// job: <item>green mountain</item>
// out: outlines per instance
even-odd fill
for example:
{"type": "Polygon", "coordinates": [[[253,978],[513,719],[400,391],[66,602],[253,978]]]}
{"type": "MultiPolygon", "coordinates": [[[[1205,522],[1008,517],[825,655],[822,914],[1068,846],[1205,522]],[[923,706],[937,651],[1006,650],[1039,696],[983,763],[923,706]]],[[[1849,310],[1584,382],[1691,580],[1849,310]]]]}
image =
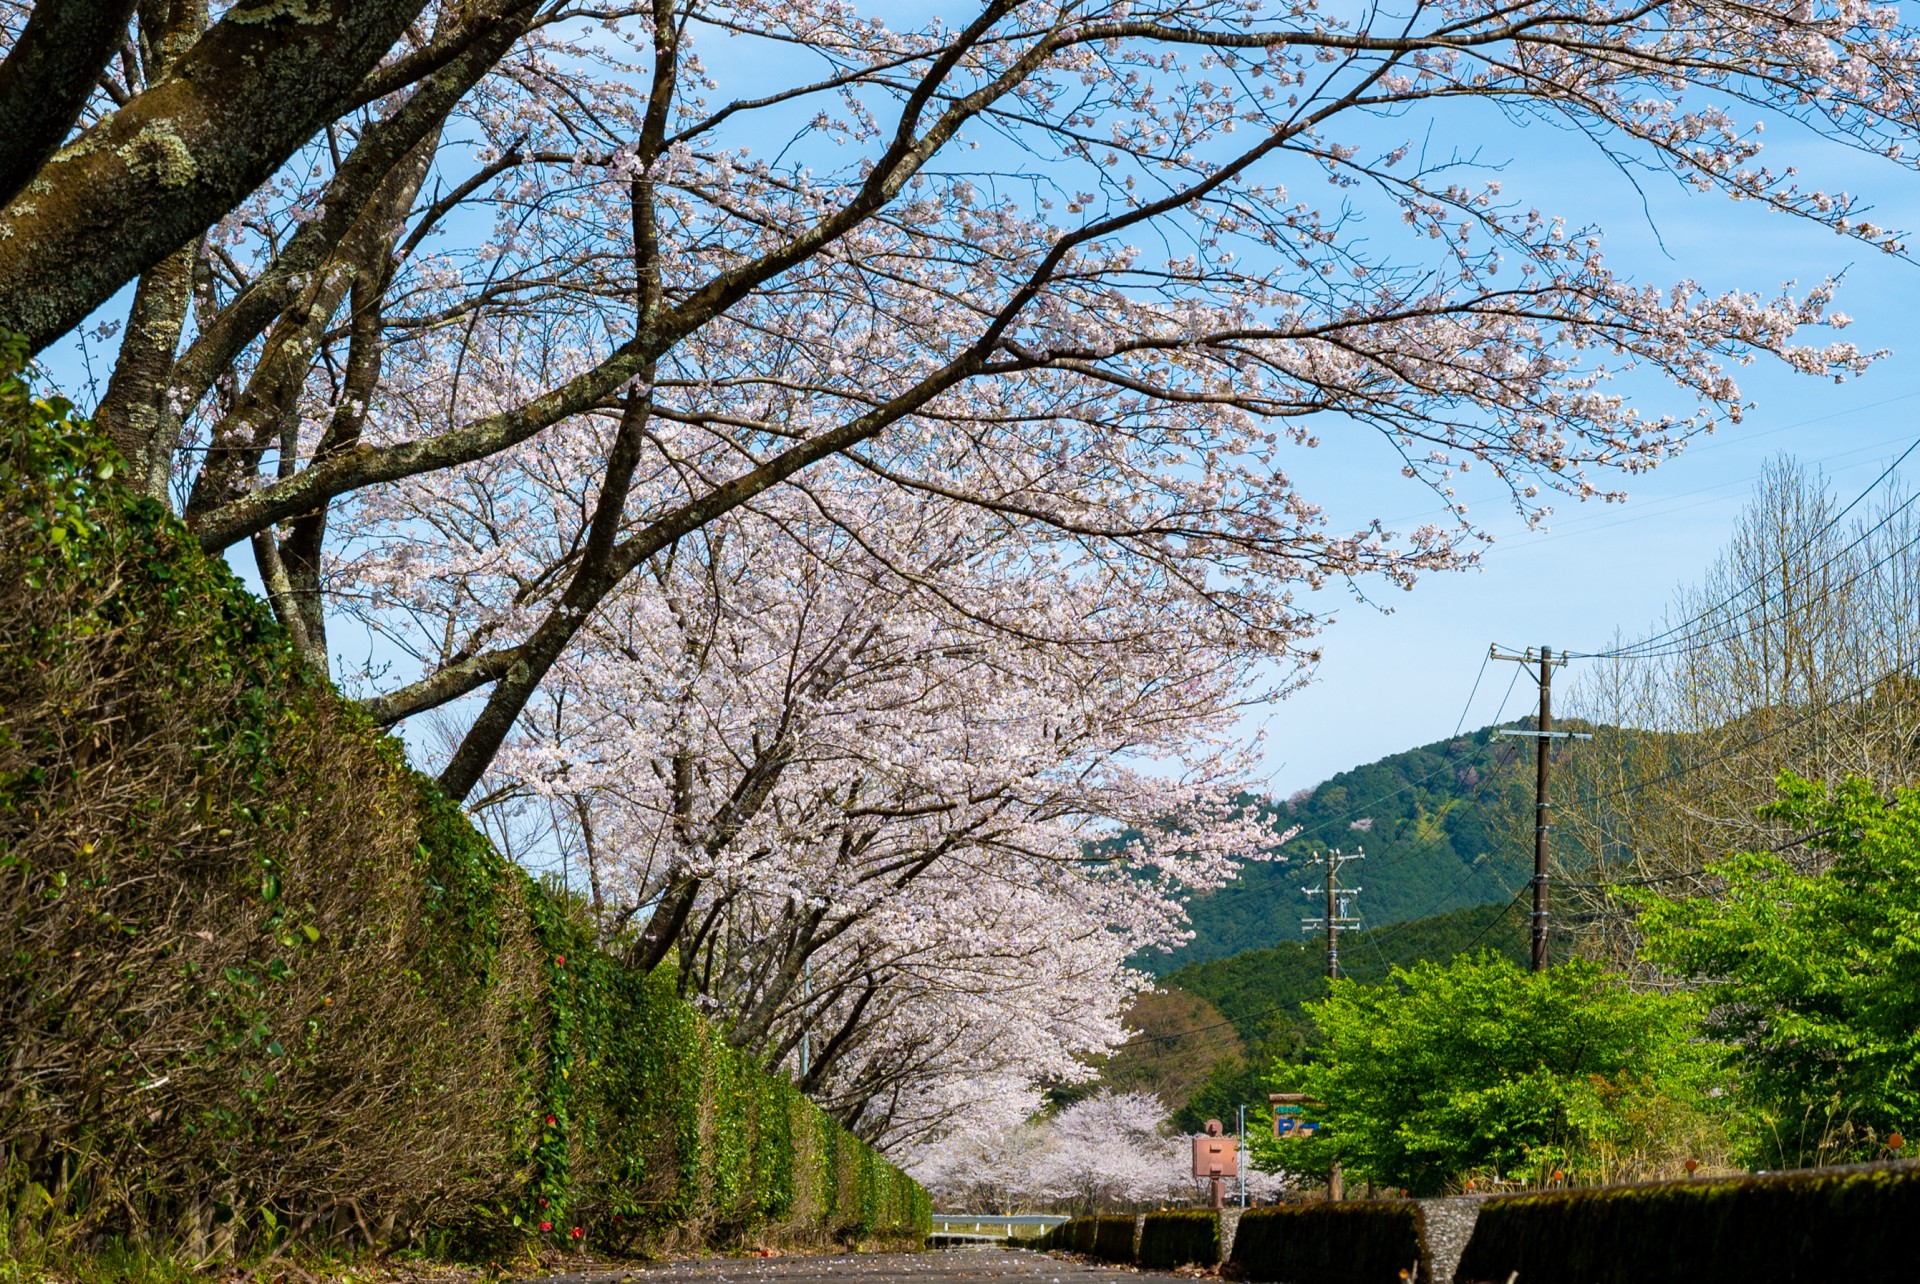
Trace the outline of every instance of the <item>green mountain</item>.
{"type": "MultiPolygon", "coordinates": [[[[1301,1004],[1326,996],[1324,941],[1317,938],[1185,965],[1160,979],[1161,988],[1200,997],[1212,1005],[1248,1045],[1264,1045],[1302,1023],[1301,1004]]],[[[1439,915],[1344,935],[1340,942],[1341,975],[1362,981],[1384,981],[1393,966],[1409,966],[1421,960],[1444,962],[1479,949],[1493,949],[1524,965],[1528,957],[1528,913],[1525,905],[1507,897],[1500,903],[1467,907],[1439,915]]]]}
{"type": "MultiPolygon", "coordinates": [[[[1380,927],[1473,906],[1505,903],[1521,892],[1531,874],[1534,749],[1532,740],[1497,736],[1498,727],[1487,728],[1396,754],[1337,775],[1309,791],[1266,805],[1277,829],[1299,828],[1276,852],[1284,861],[1250,863],[1232,884],[1194,897],[1188,906],[1195,938],[1174,953],[1140,956],[1135,964],[1161,977],[1183,967],[1301,939],[1301,918],[1321,912],[1302,890],[1318,881],[1319,870],[1307,864],[1314,854],[1334,847],[1366,856],[1342,868],[1342,883],[1363,888],[1350,909],[1368,927],[1380,927]]],[[[1503,725],[1525,730],[1530,720],[1503,725]]]]}

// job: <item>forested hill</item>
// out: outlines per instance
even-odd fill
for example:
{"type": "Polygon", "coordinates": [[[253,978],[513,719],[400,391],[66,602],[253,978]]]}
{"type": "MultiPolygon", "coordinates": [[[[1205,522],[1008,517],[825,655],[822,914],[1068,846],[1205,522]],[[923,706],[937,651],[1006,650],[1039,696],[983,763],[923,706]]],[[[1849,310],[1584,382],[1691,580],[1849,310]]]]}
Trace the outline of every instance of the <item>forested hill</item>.
{"type": "MultiPolygon", "coordinates": [[[[1194,898],[1189,907],[1196,938],[1176,953],[1141,956],[1137,964],[1160,976],[1185,966],[1300,939],[1302,916],[1320,912],[1301,892],[1319,876],[1307,863],[1317,851],[1364,849],[1366,858],[1344,867],[1343,882],[1364,889],[1352,906],[1365,925],[1377,927],[1513,898],[1531,874],[1533,741],[1497,736],[1491,727],[1403,752],[1331,777],[1318,787],[1269,806],[1277,829],[1299,825],[1299,833],[1280,849],[1287,862],[1249,864],[1234,884],[1194,898]]],[[[1503,725],[1523,729],[1528,720],[1503,725]]]]}
{"type": "MultiPolygon", "coordinates": [[[[1212,1004],[1250,1046],[1263,1046],[1301,1022],[1300,1005],[1327,995],[1323,941],[1288,941],[1277,946],[1184,966],[1163,978],[1163,988],[1199,997],[1212,1004]]],[[[1528,916],[1525,908],[1503,898],[1504,903],[1469,907],[1432,917],[1354,933],[1341,941],[1342,974],[1363,981],[1385,980],[1393,966],[1409,966],[1423,960],[1441,962],[1482,949],[1492,949],[1523,965],[1527,957],[1528,916]]]]}
{"type": "MultiPolygon", "coordinates": [[[[1102,1084],[1119,1090],[1155,1091],[1175,1112],[1176,1126],[1195,1131],[1209,1118],[1227,1118],[1239,1104],[1263,1100],[1274,1059],[1298,1059],[1313,1041],[1313,1031],[1302,1005],[1327,996],[1323,942],[1291,940],[1274,947],[1184,966],[1163,978],[1160,991],[1142,997],[1129,1014],[1129,1022],[1151,1038],[1138,1042],[1102,1070],[1102,1084]]],[[[1527,957],[1527,908],[1511,899],[1354,933],[1341,941],[1342,975],[1361,981],[1385,980],[1393,967],[1428,961],[1443,963],[1462,954],[1489,948],[1522,965],[1527,957]]]]}

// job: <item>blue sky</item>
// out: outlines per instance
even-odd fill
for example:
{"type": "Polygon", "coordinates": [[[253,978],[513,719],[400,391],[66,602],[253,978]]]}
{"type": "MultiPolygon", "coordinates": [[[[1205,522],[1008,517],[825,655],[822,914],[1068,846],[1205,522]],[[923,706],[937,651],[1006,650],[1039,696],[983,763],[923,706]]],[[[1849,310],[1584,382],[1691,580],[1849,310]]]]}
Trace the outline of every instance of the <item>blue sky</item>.
{"type": "MultiPolygon", "coordinates": [[[[1388,753],[1447,737],[1459,722],[1488,645],[1597,649],[1620,627],[1631,635],[1657,618],[1676,588],[1697,578],[1717,553],[1765,463],[1783,453],[1820,467],[1847,499],[1865,487],[1920,434],[1920,326],[1911,303],[1920,285],[1920,266],[1874,254],[1823,230],[1712,196],[1681,193],[1669,179],[1642,182],[1642,193],[1563,134],[1536,126],[1506,131],[1487,148],[1513,158],[1503,175],[1508,191],[1560,213],[1600,221],[1614,270],[1654,283],[1690,276],[1711,287],[1771,291],[1788,279],[1806,283],[1845,273],[1836,308],[1856,319],[1842,337],[1892,353],[1864,377],[1841,385],[1755,364],[1738,377],[1753,406],[1742,424],[1699,439],[1679,458],[1626,484],[1626,504],[1562,502],[1545,530],[1531,533],[1489,493],[1473,509],[1497,538],[1478,571],[1428,578],[1409,593],[1392,590],[1373,599],[1392,613],[1349,600],[1337,586],[1308,597],[1318,609],[1338,608],[1338,621],[1323,634],[1325,658],[1311,687],[1248,718],[1266,731],[1268,784],[1281,796],[1388,753]]],[[[1293,469],[1303,486],[1339,517],[1436,515],[1437,507],[1408,483],[1396,490],[1384,448],[1356,441],[1293,469]]],[[[1911,233],[1920,229],[1920,178],[1821,140],[1789,137],[1767,149],[1770,164],[1796,163],[1825,186],[1867,194],[1876,206],[1874,220],[1911,233]]],[[[1469,728],[1492,722],[1515,665],[1491,665],[1464,723],[1469,728]]],[[[1692,406],[1651,385],[1634,390],[1643,409],[1687,412],[1692,406]]],[[[1525,710],[1534,696],[1523,678],[1506,709],[1509,718],[1525,710]]]]}

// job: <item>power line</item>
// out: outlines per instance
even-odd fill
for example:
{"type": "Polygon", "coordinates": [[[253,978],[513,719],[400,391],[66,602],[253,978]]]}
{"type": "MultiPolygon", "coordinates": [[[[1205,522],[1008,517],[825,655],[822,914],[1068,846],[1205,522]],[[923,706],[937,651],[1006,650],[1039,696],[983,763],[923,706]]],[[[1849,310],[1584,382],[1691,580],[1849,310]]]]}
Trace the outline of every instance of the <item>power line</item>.
{"type": "MultiPolygon", "coordinates": [[[[1375,862],[1374,868],[1381,870],[1393,868],[1416,856],[1432,850],[1450,839],[1443,828],[1437,828],[1434,834],[1375,862]]],[[[1377,950],[1383,962],[1387,959],[1380,946],[1423,919],[1411,918],[1360,933],[1356,938],[1377,950]]],[[[1497,728],[1522,671],[1517,667],[1494,717],[1493,723],[1497,728]]],[[[1473,867],[1469,865],[1447,890],[1455,891],[1472,877],[1473,867]]],[[[1491,650],[1482,665],[1482,674],[1491,658],[1491,650]]],[[[1436,771],[1423,778],[1423,782],[1437,775],[1436,771]]]]}
{"type": "MultiPolygon", "coordinates": [[[[1457,738],[1460,734],[1471,708],[1479,686],[1491,659],[1491,653],[1483,657],[1481,665],[1477,673],[1461,715],[1457,722],[1453,737],[1457,738]]],[[[1496,724],[1498,719],[1496,715],[1496,724]]]]}
{"type": "Polygon", "coordinates": [[[1711,757],[1689,765],[1672,769],[1648,780],[1622,786],[1604,793],[1584,795],[1575,799],[1575,805],[1601,801],[1613,797],[1637,792],[1667,780],[1683,777],[1766,741],[1775,738],[1848,701],[1860,698],[1891,678],[1903,675],[1910,666],[1903,662],[1851,690],[1812,707],[1792,721],[1754,736],[1711,757]]]}
{"type": "MultiPolygon", "coordinates": [[[[1600,520],[1607,514],[1596,513],[1553,524],[1552,533],[1530,538],[1508,549],[1508,555],[1530,552],[1560,540],[1585,538],[1603,531],[1641,524],[1653,519],[1727,503],[1732,496],[1720,493],[1751,485],[1765,475],[1764,471],[1756,474],[1739,476],[1710,485],[1649,500],[1643,507],[1630,507],[1622,514],[1609,521],[1600,520]],[[1679,500],[1694,500],[1683,504],[1679,500]]],[[[1830,464],[1854,456],[1883,451],[1889,447],[1908,443],[1910,434],[1903,431],[1893,437],[1825,455],[1804,458],[1801,462],[1815,466],[1830,464]]],[[[1920,394],[1916,392],[1899,399],[1909,399],[1920,394]]]]}
{"type": "MultiPolygon", "coordinates": [[[[1579,653],[1579,658],[1616,658],[1652,647],[1705,621],[1764,582],[1764,577],[1757,577],[1720,602],[1656,635],[1608,652],[1579,653]]],[[[1877,490],[1920,445],[1920,439],[1916,439],[1871,483],[1830,519],[1808,535],[1788,557],[1796,557],[1813,547],[1816,542],[1830,531],[1856,507],[1877,490]]]]}
{"type": "MultiPolygon", "coordinates": [[[[1757,577],[1722,600],[1686,620],[1650,637],[1611,650],[1567,653],[1570,658],[1610,659],[1615,658],[1654,658],[1654,651],[1662,644],[1706,623],[1716,615],[1765,582],[1763,577],[1757,577]]],[[[1810,549],[1860,504],[1877,491],[1916,450],[1920,450],[1920,438],[1917,438],[1865,488],[1832,517],[1811,533],[1787,557],[1797,557],[1810,549]]],[[[1919,491],[1848,545],[1848,552],[1920,497],[1919,491]]],[[[1748,614],[1773,600],[1772,594],[1740,613],[1748,614]]]]}
{"type": "MultiPolygon", "coordinates": [[[[1763,617],[1750,624],[1726,627],[1710,635],[1703,633],[1684,643],[1678,643],[1653,651],[1630,652],[1625,648],[1616,656],[1588,656],[1580,653],[1576,658],[1625,658],[1647,660],[1676,657],[1700,652],[1755,633],[1767,623],[1763,617]]],[[[1836,593],[1850,587],[1920,544],[1920,537],[1916,537],[1876,558],[1872,558],[1841,582],[1824,588],[1810,599],[1809,604],[1828,600],[1836,593]]],[[[1852,552],[1920,500],[1920,491],[1916,491],[1872,526],[1862,531],[1853,542],[1836,552],[1830,560],[1836,560],[1852,552]]],[[[1781,585],[1761,599],[1740,610],[1733,619],[1750,618],[1780,598],[1787,590],[1787,586],[1781,585]]]]}
{"type": "MultiPolygon", "coordinates": [[[[1142,1034],[1114,1046],[1110,1053],[1145,1044],[1180,1042],[1193,1036],[1237,1026],[1242,1022],[1274,1014],[1292,1005],[1272,1003],[1260,1009],[1172,1035],[1142,1034]]],[[[1355,940],[1372,947],[1383,964],[1392,965],[1381,946],[1421,920],[1409,919],[1385,927],[1352,933],[1355,940]]],[[[1446,837],[1444,829],[1378,863],[1383,867],[1392,867],[1439,845],[1446,837]]],[[[1492,656],[1490,651],[1484,655],[1457,723],[1453,738],[1463,729],[1492,656]]],[[[1367,804],[1368,808],[1431,781],[1452,768],[1450,761],[1367,804]]],[[[1499,725],[1516,687],[1521,671],[1517,668],[1498,706],[1491,725],[1499,725]]],[[[1358,807],[1300,832],[1299,838],[1353,818],[1363,809],[1358,807]]],[[[1477,935],[1469,950],[1477,946],[1492,926],[1492,922],[1477,935]]],[[[1472,875],[1470,869],[1452,885],[1456,889],[1472,875]]]]}
{"type": "Polygon", "coordinates": [[[1470,954],[1507,915],[1526,893],[1528,889],[1524,888],[1505,903],[1497,914],[1495,914],[1461,953],[1470,954]]]}
{"type": "MultiPolygon", "coordinates": [[[[1295,1005],[1287,1003],[1271,1003],[1262,1007],[1187,1030],[1169,1034],[1142,1034],[1115,1046],[1111,1052],[1150,1043],[1171,1044],[1186,1041],[1194,1036],[1238,1026],[1243,1023],[1290,1009],[1295,1005]]],[[[1379,942],[1388,940],[1408,927],[1425,920],[1407,920],[1387,928],[1367,929],[1354,933],[1353,939],[1374,948],[1379,959],[1389,970],[1395,963],[1379,947],[1379,942]]],[[[1524,887],[1507,901],[1494,916],[1459,953],[1469,953],[1484,941],[1489,932],[1503,920],[1510,909],[1528,890],[1524,887]]],[[[1462,909],[1478,909],[1486,906],[1469,906],[1462,909]]]]}
{"type": "MultiPolygon", "coordinates": [[[[1360,811],[1373,809],[1379,804],[1427,783],[1450,771],[1454,765],[1448,760],[1422,776],[1407,782],[1391,792],[1377,797],[1362,807],[1354,807],[1345,814],[1301,831],[1292,842],[1311,834],[1319,834],[1327,827],[1357,816],[1360,811]]],[[[1393,868],[1411,856],[1430,849],[1447,837],[1442,831],[1410,848],[1403,848],[1391,855],[1378,859],[1373,867],[1377,869],[1393,868]]],[[[1520,675],[1517,669],[1489,726],[1498,727],[1520,675]]],[[[1491,657],[1483,657],[1482,675],[1491,657]]],[[[1462,723],[1467,715],[1463,710],[1462,723]]],[[[1476,677],[1475,690],[1480,681],[1476,677]]]]}
{"type": "MultiPolygon", "coordinates": [[[[1748,446],[1755,441],[1910,400],[1920,396],[1920,389],[1878,401],[1758,431],[1747,431],[1699,444],[1689,444],[1684,453],[1688,459],[1737,445],[1748,446]]],[[[1681,498],[1688,498],[1721,489],[1729,483],[1722,483],[1647,501],[1648,509],[1632,514],[1621,522],[1563,532],[1558,523],[1552,535],[1518,546],[1525,549],[1569,535],[1582,535],[1653,515],[1648,510],[1681,498]]],[[[1424,509],[1384,521],[1386,526],[1394,527],[1429,518],[1452,516],[1453,509],[1442,507],[1424,509]]],[[[1821,464],[1906,439],[1901,436],[1889,440],[1813,458],[1810,463],[1821,464]]],[[[1591,518],[1575,517],[1564,525],[1577,527],[1591,518]]],[[[1743,475],[1730,484],[1747,484],[1755,478],[1743,475]]]]}
{"type": "MultiPolygon", "coordinates": [[[[1326,829],[1357,818],[1362,811],[1425,784],[1450,770],[1452,762],[1442,762],[1439,766],[1417,778],[1409,780],[1391,792],[1377,797],[1363,807],[1357,806],[1342,814],[1301,829],[1289,842],[1297,842],[1312,836],[1323,836],[1326,829]]],[[[1490,659],[1484,657],[1451,739],[1457,739],[1470,713],[1473,701],[1490,659]]],[[[1490,725],[1498,725],[1517,679],[1516,673],[1490,725]]]]}

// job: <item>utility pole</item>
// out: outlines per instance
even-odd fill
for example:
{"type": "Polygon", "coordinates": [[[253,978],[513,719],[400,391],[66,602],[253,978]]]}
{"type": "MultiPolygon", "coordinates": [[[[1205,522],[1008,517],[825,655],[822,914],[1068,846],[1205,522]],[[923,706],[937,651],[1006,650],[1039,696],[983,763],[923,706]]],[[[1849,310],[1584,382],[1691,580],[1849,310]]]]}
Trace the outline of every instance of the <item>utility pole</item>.
{"type": "MultiPolygon", "coordinates": [[[[1361,921],[1349,913],[1351,902],[1363,889],[1359,887],[1343,887],[1339,881],[1339,870],[1346,863],[1364,858],[1364,850],[1348,855],[1336,849],[1330,852],[1317,854],[1309,864],[1325,866],[1323,887],[1301,889],[1307,897],[1324,896],[1324,915],[1302,920],[1302,930],[1308,933],[1324,927],[1326,947],[1326,973],[1330,981],[1339,976],[1338,940],[1341,929],[1358,929],[1361,921]]],[[[1328,1178],[1327,1199],[1337,1202],[1343,1198],[1343,1175],[1338,1159],[1331,1163],[1328,1178]]]]}
{"type": "Polygon", "coordinates": [[[1246,1145],[1245,1134],[1246,1104],[1239,1104],[1237,1112],[1238,1118],[1236,1134],[1241,1152],[1241,1162],[1238,1173],[1240,1206],[1243,1210],[1247,1207],[1246,1172],[1246,1145]]]}
{"type": "Polygon", "coordinates": [[[1550,845],[1550,789],[1551,741],[1557,738],[1591,739],[1591,734],[1556,732],[1551,727],[1551,684],[1553,667],[1566,665],[1565,657],[1555,658],[1551,646],[1542,646],[1517,655],[1501,653],[1496,646],[1489,649],[1491,659],[1538,665],[1539,709],[1535,731],[1501,730],[1500,735],[1534,738],[1536,745],[1536,794],[1530,954],[1530,970],[1537,973],[1548,969],[1548,876],[1550,845]]]}
{"type": "Polygon", "coordinates": [[[1349,862],[1365,858],[1363,852],[1347,855],[1336,850],[1313,858],[1312,864],[1325,866],[1324,888],[1303,888],[1303,893],[1311,898],[1324,894],[1325,909],[1323,916],[1303,919],[1302,930],[1308,932],[1324,928],[1326,944],[1326,973],[1330,980],[1339,976],[1338,938],[1341,930],[1357,928],[1360,921],[1348,913],[1351,902],[1363,889],[1358,887],[1347,888],[1339,885],[1338,874],[1340,867],[1349,862]]]}

